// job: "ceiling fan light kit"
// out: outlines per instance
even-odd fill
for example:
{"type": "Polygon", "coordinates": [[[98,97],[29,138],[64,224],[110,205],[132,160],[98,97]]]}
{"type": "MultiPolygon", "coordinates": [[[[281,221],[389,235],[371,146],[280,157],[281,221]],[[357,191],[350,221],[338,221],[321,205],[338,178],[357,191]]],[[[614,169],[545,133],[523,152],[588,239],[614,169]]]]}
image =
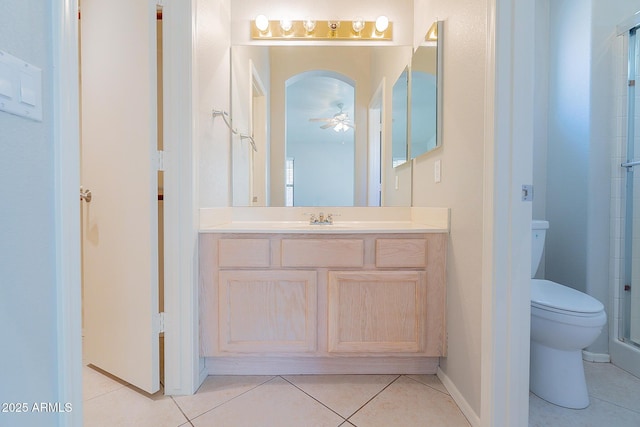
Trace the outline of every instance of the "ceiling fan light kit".
{"type": "Polygon", "coordinates": [[[332,128],[336,132],[345,132],[350,129],[355,129],[355,126],[346,112],[343,112],[344,105],[341,103],[337,104],[339,112],[335,114],[331,117],[325,118],[312,118],[308,121],[315,122],[325,122],[327,123],[319,127],[322,129],[327,129],[332,128]]]}
{"type": "Polygon", "coordinates": [[[374,21],[366,21],[359,17],[352,20],[314,20],[308,17],[303,20],[291,20],[287,18],[283,18],[276,20],[269,20],[266,16],[261,14],[252,21],[250,26],[251,38],[255,40],[333,40],[356,41],[393,41],[393,24],[385,15],[380,16],[374,21]]]}

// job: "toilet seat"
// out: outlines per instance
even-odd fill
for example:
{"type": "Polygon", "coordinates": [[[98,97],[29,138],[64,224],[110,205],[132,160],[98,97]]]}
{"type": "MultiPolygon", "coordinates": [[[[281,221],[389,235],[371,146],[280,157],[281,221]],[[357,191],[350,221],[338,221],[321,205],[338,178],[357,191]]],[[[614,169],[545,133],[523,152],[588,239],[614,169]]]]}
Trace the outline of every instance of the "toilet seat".
{"type": "Polygon", "coordinates": [[[584,293],[569,287],[548,280],[532,279],[531,284],[531,306],[543,310],[571,316],[588,317],[592,317],[597,316],[604,311],[604,307],[602,303],[596,299],[584,293]]]}

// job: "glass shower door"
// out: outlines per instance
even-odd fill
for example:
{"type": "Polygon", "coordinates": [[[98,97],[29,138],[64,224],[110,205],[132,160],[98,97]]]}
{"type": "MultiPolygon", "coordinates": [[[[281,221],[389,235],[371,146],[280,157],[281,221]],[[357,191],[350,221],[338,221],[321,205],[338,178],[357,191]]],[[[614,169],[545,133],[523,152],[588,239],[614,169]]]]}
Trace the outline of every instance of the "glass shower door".
{"type": "Polygon", "coordinates": [[[636,84],[640,79],[640,38],[636,33],[637,27],[631,30],[629,40],[629,59],[627,133],[627,161],[621,165],[626,168],[626,188],[625,237],[625,269],[624,274],[625,278],[624,287],[626,315],[623,322],[624,328],[623,337],[634,344],[640,347],[640,116],[640,91],[636,91],[636,84]]]}

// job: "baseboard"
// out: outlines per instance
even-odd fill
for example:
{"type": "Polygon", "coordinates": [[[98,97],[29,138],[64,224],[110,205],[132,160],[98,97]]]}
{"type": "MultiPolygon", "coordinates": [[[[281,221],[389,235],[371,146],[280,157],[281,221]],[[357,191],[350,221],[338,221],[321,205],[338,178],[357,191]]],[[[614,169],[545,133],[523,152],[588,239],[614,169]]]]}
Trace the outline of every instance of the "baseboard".
{"type": "Polygon", "coordinates": [[[594,353],[583,350],[582,353],[582,357],[584,361],[600,363],[609,363],[611,362],[611,358],[609,354],[598,353],[594,353]]]}
{"type": "Polygon", "coordinates": [[[204,358],[199,358],[199,381],[198,388],[203,384],[207,377],[209,375],[207,370],[206,359],[204,358]]]}
{"type": "Polygon", "coordinates": [[[480,427],[481,423],[480,418],[471,407],[455,385],[443,371],[438,366],[437,373],[438,377],[469,422],[474,427],[480,427]]]}
{"type": "Polygon", "coordinates": [[[209,357],[205,359],[206,372],[210,375],[280,375],[311,374],[435,374],[439,364],[439,357],[296,357],[275,357],[244,356],[240,357],[209,357]]]}

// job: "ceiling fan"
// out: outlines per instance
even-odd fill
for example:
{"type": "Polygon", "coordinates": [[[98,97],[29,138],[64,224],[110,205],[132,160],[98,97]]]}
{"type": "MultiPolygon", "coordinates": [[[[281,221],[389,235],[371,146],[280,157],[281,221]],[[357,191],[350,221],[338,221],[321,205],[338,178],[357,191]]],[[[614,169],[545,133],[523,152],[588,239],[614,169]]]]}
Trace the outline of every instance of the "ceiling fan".
{"type": "Polygon", "coordinates": [[[323,129],[333,128],[334,131],[339,132],[345,132],[350,128],[354,129],[355,127],[351,120],[346,112],[343,112],[344,103],[338,103],[339,112],[328,118],[312,118],[308,121],[315,122],[327,122],[319,128],[323,129]]]}

